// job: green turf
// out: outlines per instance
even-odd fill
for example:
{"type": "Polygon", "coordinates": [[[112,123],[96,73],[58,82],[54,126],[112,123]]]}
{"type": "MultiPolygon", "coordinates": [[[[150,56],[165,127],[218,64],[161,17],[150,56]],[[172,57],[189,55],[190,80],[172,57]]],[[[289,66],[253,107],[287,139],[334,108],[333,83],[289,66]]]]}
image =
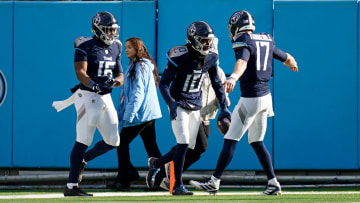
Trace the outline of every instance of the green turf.
{"type": "MultiPolygon", "coordinates": [[[[242,195],[228,195],[224,196],[220,195],[206,195],[184,196],[172,196],[168,195],[164,196],[151,196],[129,197],[88,197],[84,198],[76,197],[65,198],[47,199],[20,199],[6,200],[0,199],[0,202],[19,203],[27,202],[36,203],[43,203],[48,202],[52,203],[65,202],[97,202],[101,203],[112,202],[178,202],[186,203],[195,202],[271,202],[360,202],[360,194],[288,194],[284,194],[279,196],[242,195]]],[[[0,196],[15,195],[44,194],[62,193],[62,190],[6,190],[4,191],[0,191],[0,196]]],[[[284,192],[307,192],[312,191],[317,192],[319,191],[323,192],[330,191],[328,192],[356,191],[360,191],[360,188],[308,188],[306,189],[285,189],[284,192]]],[[[221,193],[242,191],[247,192],[259,192],[263,190],[245,189],[222,189],[221,193]]],[[[85,190],[88,192],[112,192],[108,190],[85,190]]],[[[138,192],[143,192],[143,190],[135,190],[138,192]]]]}

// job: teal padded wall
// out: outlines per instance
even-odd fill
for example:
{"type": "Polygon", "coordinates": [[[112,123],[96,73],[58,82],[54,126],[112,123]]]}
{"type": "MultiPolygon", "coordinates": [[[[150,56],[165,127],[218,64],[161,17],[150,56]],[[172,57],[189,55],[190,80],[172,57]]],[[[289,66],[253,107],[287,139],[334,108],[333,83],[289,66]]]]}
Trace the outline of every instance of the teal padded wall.
{"type": "MultiPolygon", "coordinates": [[[[255,1],[237,0],[227,0],[226,2],[221,0],[214,0],[210,1],[204,0],[158,0],[158,7],[158,61],[159,69],[163,71],[167,63],[166,54],[171,47],[178,45],[182,45],[186,43],[186,32],[188,25],[195,21],[205,21],[209,23],[214,30],[215,34],[219,39],[219,47],[220,65],[226,74],[231,74],[235,61],[235,57],[232,48],[227,28],[228,20],[233,13],[238,10],[247,10],[254,15],[257,27],[257,32],[267,32],[272,34],[272,25],[273,5],[272,1],[254,0],[255,1]]],[[[209,149],[203,154],[201,159],[192,166],[191,169],[214,169],[223,144],[223,137],[219,132],[214,121],[211,124],[211,134],[209,140],[209,149]]],[[[227,169],[260,169],[261,167],[256,158],[255,154],[252,150],[247,141],[247,135],[238,144],[233,160],[227,169]]],[[[230,110],[232,110],[239,100],[240,92],[238,85],[232,94],[230,94],[231,102],[230,110]]],[[[266,138],[266,144],[272,152],[272,119],[269,119],[268,131],[266,138]]]]}
{"type": "Polygon", "coordinates": [[[1,139],[0,146],[0,167],[12,167],[12,120],[13,116],[12,112],[13,104],[12,96],[13,96],[12,92],[13,84],[12,86],[13,72],[13,2],[0,2],[0,17],[2,20],[2,32],[0,32],[0,37],[2,40],[1,44],[0,59],[0,70],[4,78],[0,77],[0,135],[1,139]],[[6,85],[1,85],[4,83],[6,85]]]}
{"type": "MultiPolygon", "coordinates": [[[[74,40],[80,36],[92,36],[91,29],[91,20],[95,13],[105,10],[112,12],[117,18],[121,17],[122,2],[92,2],[88,3],[76,2],[14,2],[15,6],[14,31],[14,133],[14,167],[69,167],[70,153],[76,137],[75,127],[76,121],[76,113],[73,105],[58,114],[51,106],[54,100],[62,100],[71,95],[69,88],[78,83],[74,69],[74,40]]],[[[101,158],[109,160],[102,163],[101,167],[117,166],[116,156],[108,157],[111,153],[101,158]]],[[[101,135],[97,134],[94,140],[99,139],[101,135]]]]}
{"type": "Polygon", "coordinates": [[[283,1],[275,1],[274,18],[274,30],[275,38],[278,47],[291,53],[297,59],[299,67],[299,73],[294,73],[279,63],[275,65],[274,103],[275,111],[275,135],[274,140],[275,146],[275,168],[280,169],[358,169],[358,157],[357,111],[358,97],[357,42],[358,38],[357,1],[322,1],[318,2],[304,1],[295,2],[283,1]]]}

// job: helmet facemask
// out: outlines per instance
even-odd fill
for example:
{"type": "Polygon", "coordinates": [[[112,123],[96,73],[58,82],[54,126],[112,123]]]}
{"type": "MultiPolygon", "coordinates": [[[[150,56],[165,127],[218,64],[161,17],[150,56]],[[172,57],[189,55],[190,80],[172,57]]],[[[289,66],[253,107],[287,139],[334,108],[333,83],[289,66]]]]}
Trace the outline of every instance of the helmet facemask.
{"type": "Polygon", "coordinates": [[[214,40],[215,36],[212,34],[211,33],[208,37],[194,36],[194,39],[192,44],[188,39],[187,41],[191,44],[194,49],[203,55],[205,55],[209,54],[210,51],[214,49],[214,40]]]}
{"type": "Polygon", "coordinates": [[[112,26],[108,26],[96,25],[94,26],[100,31],[100,35],[99,36],[95,33],[97,37],[107,45],[111,45],[115,40],[119,38],[119,34],[120,26],[117,24],[113,24],[112,26]]]}

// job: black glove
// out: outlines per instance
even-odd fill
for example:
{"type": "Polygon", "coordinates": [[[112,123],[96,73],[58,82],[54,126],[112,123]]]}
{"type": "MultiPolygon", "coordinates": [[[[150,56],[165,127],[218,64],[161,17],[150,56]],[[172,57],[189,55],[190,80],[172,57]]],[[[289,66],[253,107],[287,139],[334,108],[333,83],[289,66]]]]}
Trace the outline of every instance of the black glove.
{"type": "Polygon", "coordinates": [[[221,110],[221,111],[218,119],[222,119],[226,117],[231,121],[231,113],[228,109],[227,107],[222,109],[221,110]]]}
{"type": "Polygon", "coordinates": [[[172,102],[169,104],[170,112],[170,118],[171,120],[175,120],[177,116],[177,107],[181,104],[178,102],[172,102]]]}
{"type": "Polygon", "coordinates": [[[111,86],[109,86],[104,83],[95,83],[91,88],[95,93],[108,92],[111,90],[111,86]]]}

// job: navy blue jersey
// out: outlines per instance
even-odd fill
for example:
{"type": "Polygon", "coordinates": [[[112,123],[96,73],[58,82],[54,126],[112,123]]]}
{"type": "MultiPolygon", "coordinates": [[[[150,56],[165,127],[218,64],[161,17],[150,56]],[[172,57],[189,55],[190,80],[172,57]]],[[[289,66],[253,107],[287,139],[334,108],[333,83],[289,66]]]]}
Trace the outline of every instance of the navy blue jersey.
{"type": "Polygon", "coordinates": [[[187,45],[183,46],[178,46],[174,47],[167,53],[168,61],[167,68],[162,75],[160,83],[160,91],[168,104],[172,99],[181,103],[184,108],[192,110],[200,110],[202,105],[201,100],[202,96],[201,87],[205,73],[208,72],[217,97],[219,100],[222,108],[226,106],[225,93],[221,84],[221,81],[217,73],[218,59],[218,54],[211,52],[206,56],[202,56],[187,45]],[[170,82],[171,83],[170,90],[169,88],[170,82]]]}
{"type": "MultiPolygon", "coordinates": [[[[117,40],[109,46],[105,45],[100,41],[94,37],[78,37],[75,42],[75,54],[74,61],[77,62],[83,61],[87,61],[87,74],[93,81],[98,82],[104,82],[102,81],[96,81],[96,76],[106,76],[111,75],[111,77],[115,76],[123,72],[121,64],[121,56],[122,46],[121,41],[117,40]]],[[[80,83],[80,89],[91,91],[91,89],[80,83]]],[[[111,93],[111,88],[107,93],[111,93]]]]}
{"type": "Polygon", "coordinates": [[[241,55],[242,49],[240,48],[245,48],[249,50],[250,56],[247,61],[247,67],[244,73],[240,78],[241,97],[258,97],[266,95],[270,92],[268,83],[271,77],[272,73],[272,65],[273,55],[274,49],[276,49],[274,41],[271,35],[264,33],[254,34],[248,33],[244,33],[237,38],[233,43],[232,46],[235,52],[236,59],[240,59],[242,54],[241,55]]]}

